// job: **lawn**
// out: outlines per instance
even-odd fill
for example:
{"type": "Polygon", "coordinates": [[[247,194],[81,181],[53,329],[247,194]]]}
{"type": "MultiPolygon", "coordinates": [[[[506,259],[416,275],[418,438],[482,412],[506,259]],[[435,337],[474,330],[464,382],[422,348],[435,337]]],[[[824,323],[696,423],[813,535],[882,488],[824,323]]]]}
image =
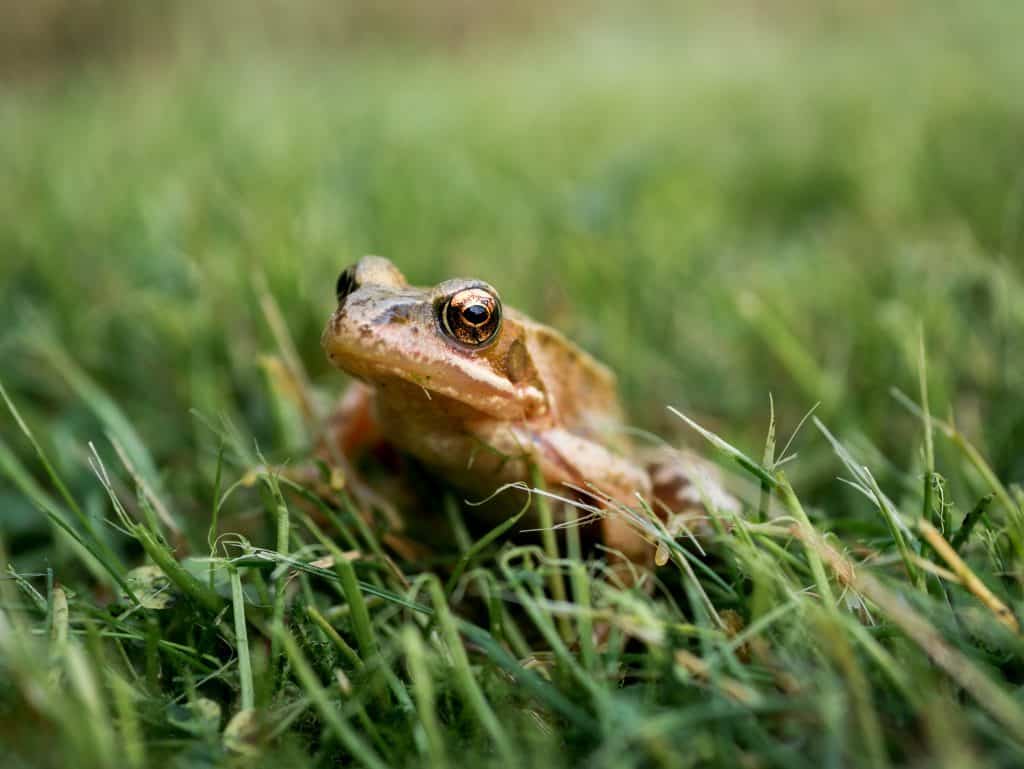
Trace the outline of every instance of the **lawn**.
{"type": "MultiPolygon", "coordinates": [[[[0,753],[4,767],[423,766],[623,767],[1020,766],[1024,761],[1024,647],[1017,618],[1024,609],[1024,72],[1024,6],[990,1],[817,9],[799,2],[630,12],[611,4],[452,39],[398,34],[340,46],[310,23],[283,42],[257,29],[184,25],[179,49],[75,59],[0,82],[0,564],[0,753]],[[505,301],[564,332],[616,371],[631,425],[718,461],[747,509],[698,543],[659,534],[671,557],[651,592],[613,584],[597,553],[547,552],[512,536],[476,546],[460,538],[429,564],[402,560],[347,500],[294,484],[286,470],[311,466],[316,435],[346,383],[319,349],[339,271],[365,253],[388,255],[416,284],[469,275],[497,285],[505,301]]],[[[450,489],[423,505],[472,516],[450,489]]]]}

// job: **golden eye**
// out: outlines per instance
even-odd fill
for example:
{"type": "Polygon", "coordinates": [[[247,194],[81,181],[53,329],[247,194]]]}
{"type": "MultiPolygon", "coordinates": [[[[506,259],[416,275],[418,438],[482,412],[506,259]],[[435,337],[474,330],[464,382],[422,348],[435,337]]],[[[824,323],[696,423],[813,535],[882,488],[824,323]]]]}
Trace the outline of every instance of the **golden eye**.
{"type": "Polygon", "coordinates": [[[468,288],[456,292],[443,304],[440,315],[441,324],[446,334],[459,343],[473,347],[482,347],[493,341],[496,337],[501,325],[501,305],[497,297],[485,288],[468,288]]]}

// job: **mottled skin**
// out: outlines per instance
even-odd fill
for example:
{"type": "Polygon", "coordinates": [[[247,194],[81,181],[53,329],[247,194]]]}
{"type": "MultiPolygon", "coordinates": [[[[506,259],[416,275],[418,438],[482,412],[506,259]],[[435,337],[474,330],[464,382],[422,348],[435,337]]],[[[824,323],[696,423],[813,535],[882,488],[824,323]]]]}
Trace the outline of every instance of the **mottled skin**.
{"type": "MultiPolygon", "coordinates": [[[[629,445],[610,433],[622,420],[613,373],[559,333],[510,308],[500,307],[500,325],[484,346],[462,344],[447,330],[442,319],[446,301],[464,291],[480,288],[500,304],[496,290],[479,280],[448,280],[430,288],[411,287],[391,261],[369,255],[350,268],[339,281],[339,305],[323,333],[322,344],[331,362],[363,383],[344,398],[341,438],[342,450],[349,453],[368,434],[380,435],[472,498],[483,499],[506,483],[529,480],[530,462],[535,463],[549,489],[563,493],[565,483],[593,487],[617,501],[635,506],[637,493],[649,498],[653,486],[647,470],[628,456],[629,445]]],[[[600,520],[603,543],[637,561],[648,562],[654,550],[614,511],[600,520]]],[[[522,497],[507,493],[513,509],[521,505],[522,497]]]]}

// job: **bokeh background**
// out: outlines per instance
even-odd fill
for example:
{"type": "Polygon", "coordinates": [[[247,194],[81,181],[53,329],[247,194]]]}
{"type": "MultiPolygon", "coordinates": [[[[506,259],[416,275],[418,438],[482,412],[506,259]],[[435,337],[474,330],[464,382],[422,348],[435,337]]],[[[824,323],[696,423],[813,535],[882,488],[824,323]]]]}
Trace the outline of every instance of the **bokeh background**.
{"type": "MultiPolygon", "coordinates": [[[[633,424],[699,446],[665,410],[671,404],[693,415],[754,456],[760,456],[773,395],[783,437],[816,401],[823,421],[871,460],[887,489],[919,489],[920,424],[889,394],[893,386],[916,394],[918,336],[927,339],[932,409],[954,417],[1004,479],[1024,478],[1022,386],[1024,215],[1024,4],[1009,2],[814,3],[803,0],[668,3],[407,1],[126,3],[110,0],[4,0],[0,13],[0,378],[72,487],[101,516],[104,498],[85,462],[85,445],[121,419],[142,442],[176,511],[203,521],[216,464],[217,439],[192,412],[241,424],[272,458],[302,459],[306,438],[276,405],[263,357],[278,351],[258,298],[264,281],[325,404],[344,384],[320,354],[319,339],[339,270],[366,252],[388,255],[417,283],[466,274],[493,282],[508,302],[561,329],[617,370],[633,424]]],[[[802,434],[792,471],[802,493],[836,519],[866,507],[833,479],[840,469],[814,429],[802,434]]],[[[25,564],[50,556],[49,527],[24,496],[0,480],[0,519],[8,544],[25,564]]],[[[8,416],[0,416],[3,456],[27,461],[32,453],[8,416]]],[[[950,505],[973,504],[972,478],[950,474],[950,505]]]]}

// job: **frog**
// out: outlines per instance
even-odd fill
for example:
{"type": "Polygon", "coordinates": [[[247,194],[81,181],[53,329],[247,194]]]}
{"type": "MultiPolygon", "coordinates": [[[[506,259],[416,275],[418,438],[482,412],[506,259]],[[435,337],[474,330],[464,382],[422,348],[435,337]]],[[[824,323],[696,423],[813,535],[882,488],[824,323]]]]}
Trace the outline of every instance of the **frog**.
{"type": "Polygon", "coordinates": [[[635,509],[646,503],[663,517],[702,509],[709,487],[717,505],[733,509],[736,501],[725,491],[710,463],[694,464],[693,458],[652,461],[641,457],[630,444],[614,372],[560,332],[507,305],[493,285],[476,278],[450,278],[430,287],[411,286],[394,262],[379,256],[365,256],[341,272],[336,284],[337,304],[322,333],[322,346],[329,361],[354,379],[335,413],[332,440],[342,455],[350,456],[362,446],[381,441],[413,459],[468,500],[491,500],[473,511],[495,523],[523,505],[509,489],[531,487],[539,479],[549,494],[565,503],[557,506],[562,521],[569,504],[591,512],[589,519],[599,527],[596,538],[608,552],[636,564],[651,565],[656,550],[635,509]],[[693,475],[701,474],[700,494],[693,475]]]}

